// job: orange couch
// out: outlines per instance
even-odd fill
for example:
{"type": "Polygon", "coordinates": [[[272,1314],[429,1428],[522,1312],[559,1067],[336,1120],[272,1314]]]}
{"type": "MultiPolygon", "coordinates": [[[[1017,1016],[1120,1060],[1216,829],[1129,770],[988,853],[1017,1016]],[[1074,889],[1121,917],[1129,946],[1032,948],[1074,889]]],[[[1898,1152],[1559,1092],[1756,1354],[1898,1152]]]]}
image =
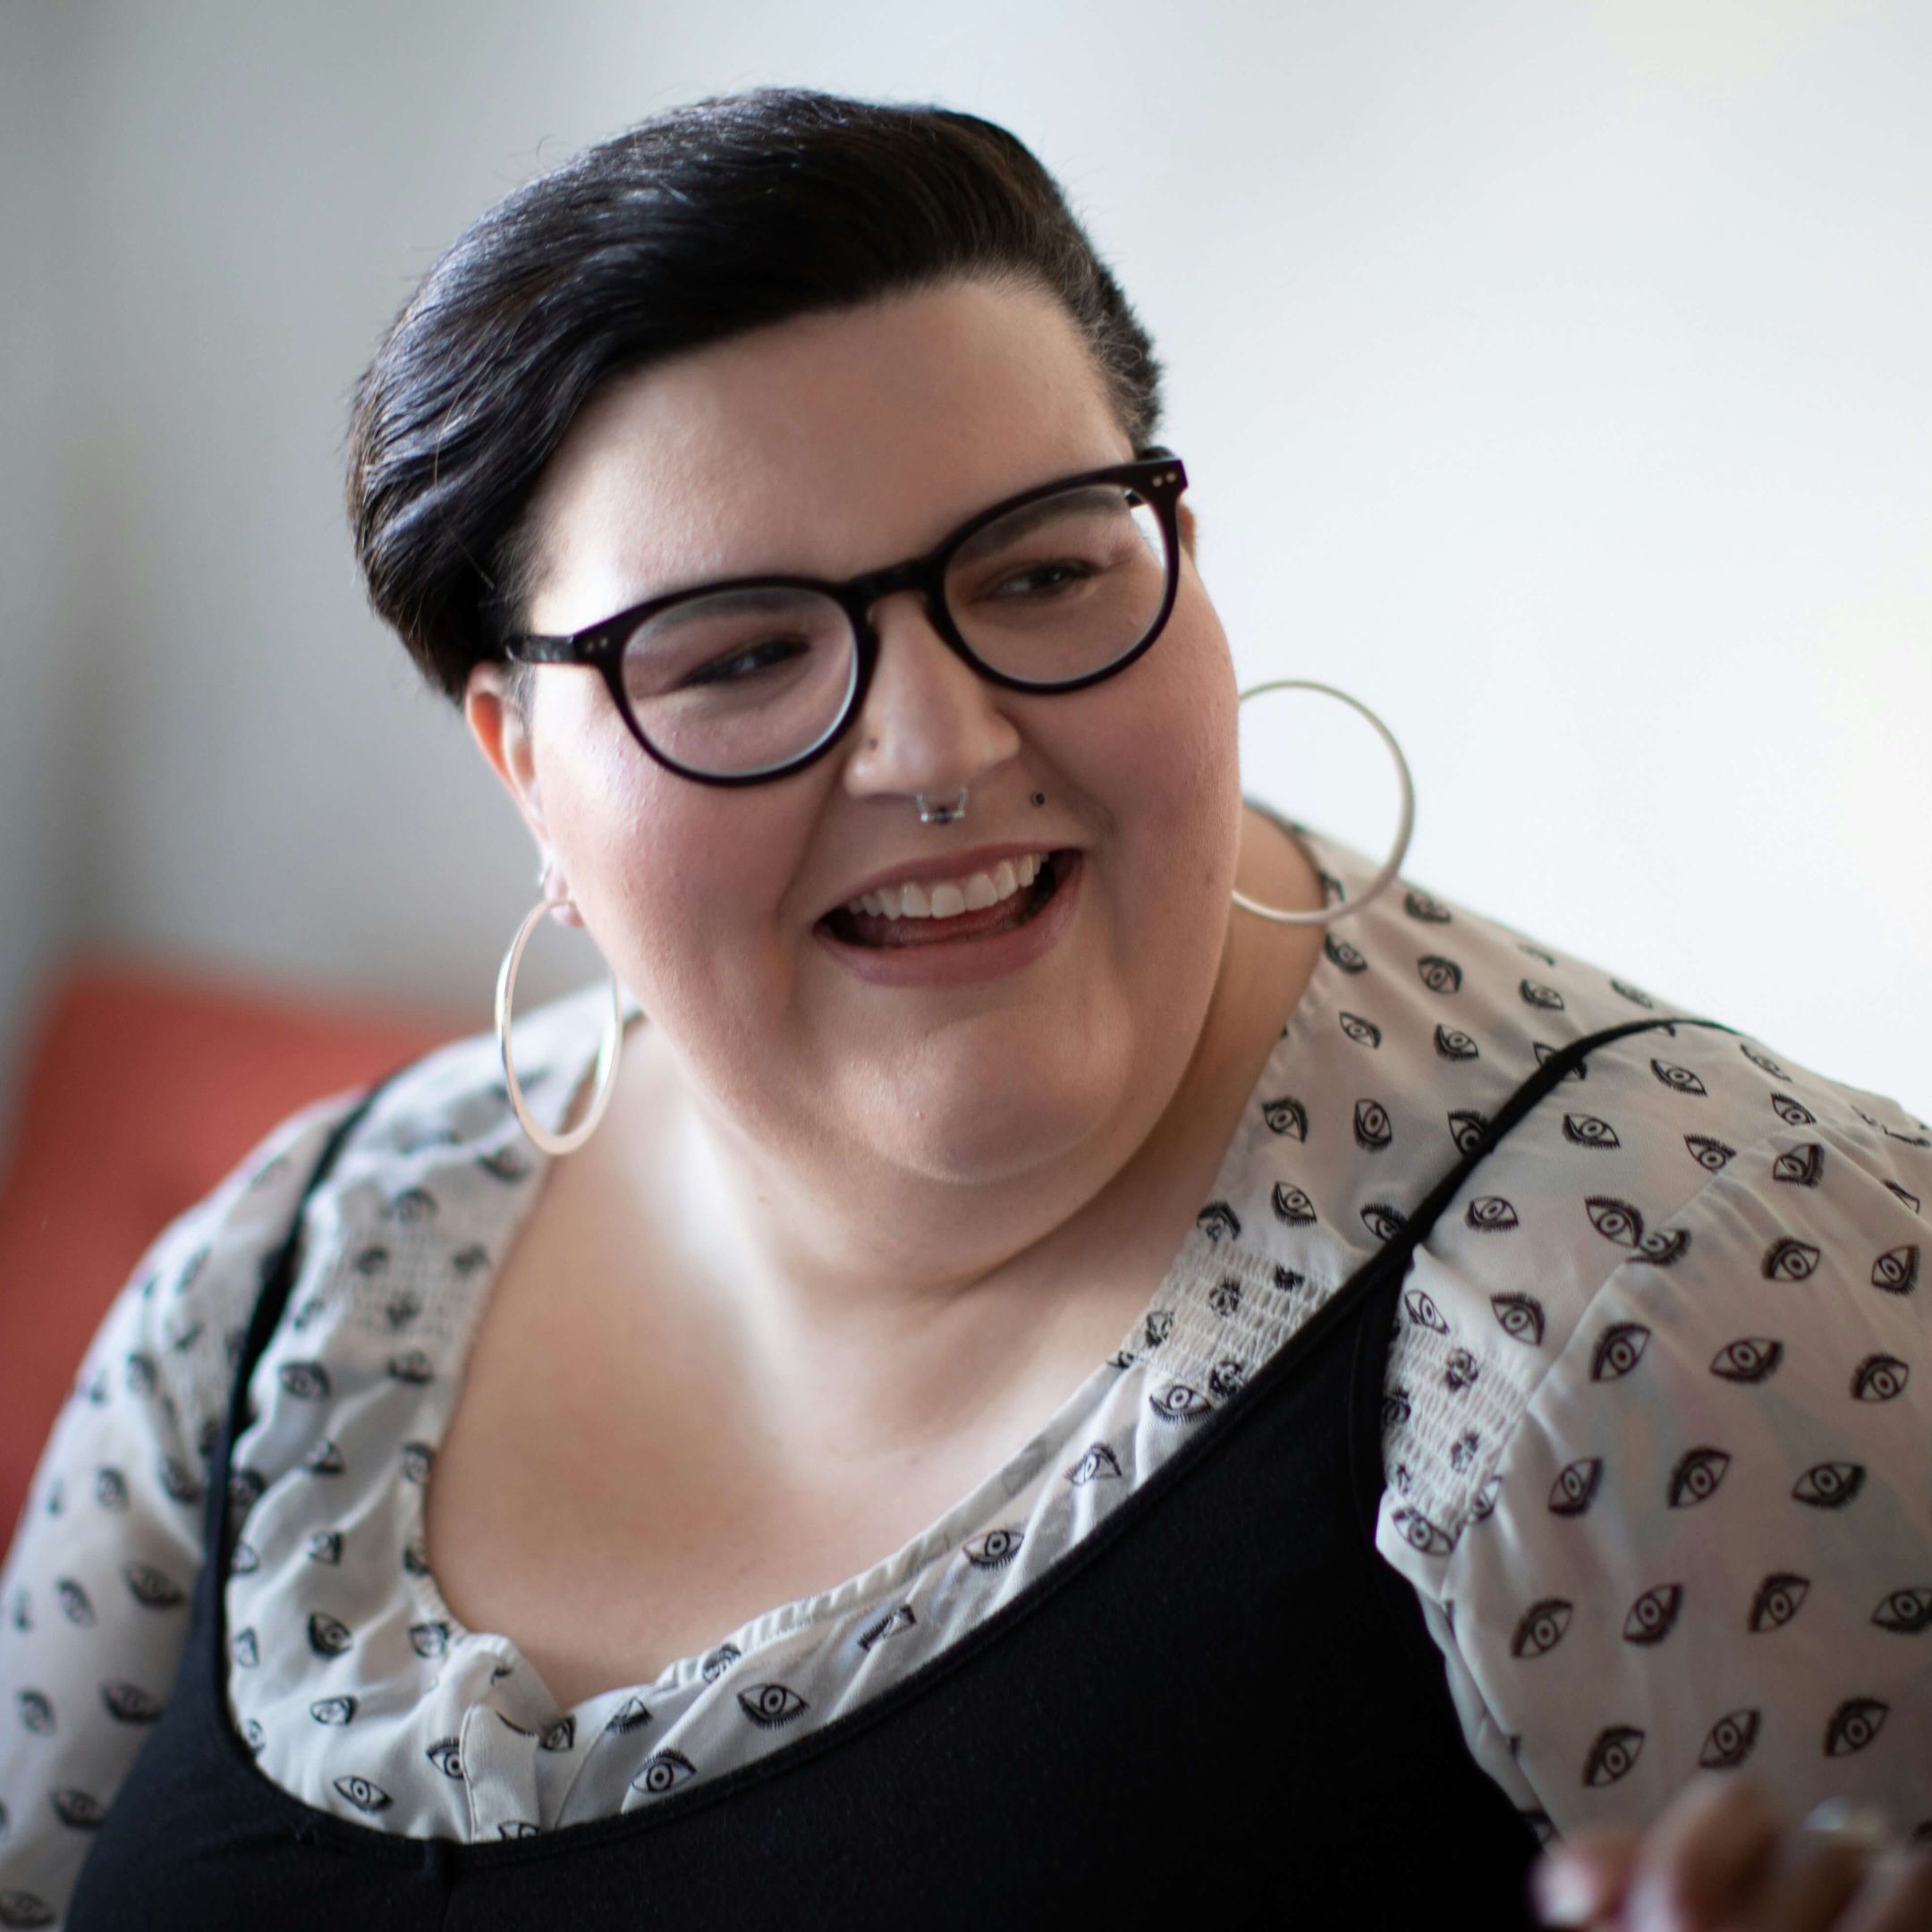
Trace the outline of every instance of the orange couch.
{"type": "Polygon", "coordinates": [[[217,1183],[280,1120],[313,1100],[363,1085],[438,1044],[487,1024],[487,1014],[433,1015],[296,996],[176,970],[94,961],[71,967],[51,989],[28,1044],[0,1190],[0,1550],[10,1541],[36,1463],[89,1341],[112,1300],[160,1229],[217,1183]]]}

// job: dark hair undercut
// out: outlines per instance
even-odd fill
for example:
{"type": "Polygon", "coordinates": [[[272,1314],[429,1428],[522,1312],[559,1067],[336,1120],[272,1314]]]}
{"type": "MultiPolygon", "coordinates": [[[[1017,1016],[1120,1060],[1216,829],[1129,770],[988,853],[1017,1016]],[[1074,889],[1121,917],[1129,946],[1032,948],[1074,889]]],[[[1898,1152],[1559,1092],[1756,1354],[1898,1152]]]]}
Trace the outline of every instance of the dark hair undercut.
{"type": "Polygon", "coordinates": [[[1016,138],[987,120],[936,106],[872,104],[807,90],[773,89],[701,100],[640,123],[520,188],[480,216],[436,262],[393,325],[357,387],[349,440],[348,510],[370,600],[436,689],[460,703],[474,664],[500,656],[534,591],[535,542],[525,513],[537,479],[591,393],[607,378],[758,326],[970,275],[1020,278],[1062,301],[1090,347],[1124,429],[1138,448],[1151,441],[1159,412],[1159,369],[1149,340],[1049,174],[1016,138]]]}

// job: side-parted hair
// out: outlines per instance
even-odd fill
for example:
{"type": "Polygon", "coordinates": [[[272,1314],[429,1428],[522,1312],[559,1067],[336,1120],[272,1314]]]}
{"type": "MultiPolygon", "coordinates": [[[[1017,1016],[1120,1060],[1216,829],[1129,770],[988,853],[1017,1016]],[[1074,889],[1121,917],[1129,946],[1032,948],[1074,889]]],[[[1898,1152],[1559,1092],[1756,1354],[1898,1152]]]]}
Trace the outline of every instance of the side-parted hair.
{"type": "Polygon", "coordinates": [[[518,189],[479,218],[435,264],[392,326],[357,387],[349,436],[348,512],[370,600],[436,689],[461,704],[470,671],[519,630],[535,586],[536,541],[525,513],[538,476],[591,394],[606,379],[759,326],[968,275],[1023,280],[1061,301],[1089,344],[1123,428],[1137,448],[1152,442],[1159,414],[1159,368],[1149,340],[1049,174],[1016,138],[987,120],[936,106],[872,104],[807,90],[769,89],[698,101],[636,125],[518,189]]]}

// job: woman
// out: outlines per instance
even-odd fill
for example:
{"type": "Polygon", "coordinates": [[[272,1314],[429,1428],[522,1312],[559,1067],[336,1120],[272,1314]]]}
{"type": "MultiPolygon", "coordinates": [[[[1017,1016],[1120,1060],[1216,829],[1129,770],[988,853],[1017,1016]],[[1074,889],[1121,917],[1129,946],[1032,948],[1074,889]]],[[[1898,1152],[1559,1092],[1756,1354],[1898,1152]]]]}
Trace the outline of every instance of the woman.
{"type": "Polygon", "coordinates": [[[1147,338],[1035,160],[972,117],[773,91],[682,109],[589,151],[485,215],[428,276],[363,379],[352,440],[351,514],[374,601],[467,722],[538,845],[546,894],[505,956],[497,1030],[292,1120],[158,1245],[107,1320],[47,1454],[7,1572],[4,1922],[136,1925],[682,1923],[1146,1919],[1175,1908],[1405,1924],[1425,1911],[1520,1923],[1539,1841],[1591,1852],[1586,1911],[1665,1879],[1877,1899],[1913,1924],[1928,1872],[1786,1843],[1786,1813],[1830,1797],[1886,1808],[1895,1837],[1928,1819],[1924,1301],[1916,1292],[1932,1143],[1913,1119],[1394,877],[1385,864],[1242,802],[1228,648],[1195,567],[1182,463],[1156,445],[1158,372],[1147,338]],[[547,909],[588,928],[614,987],[508,1021],[521,947],[547,909]],[[599,1034],[621,986],[646,1015],[599,1034]]]}

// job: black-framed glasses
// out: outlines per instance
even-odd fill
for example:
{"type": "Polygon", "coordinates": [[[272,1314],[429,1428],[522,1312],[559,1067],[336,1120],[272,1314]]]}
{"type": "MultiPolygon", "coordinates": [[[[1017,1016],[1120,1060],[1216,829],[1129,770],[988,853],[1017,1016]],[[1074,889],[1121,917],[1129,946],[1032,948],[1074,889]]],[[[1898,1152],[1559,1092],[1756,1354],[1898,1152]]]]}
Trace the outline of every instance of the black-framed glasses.
{"type": "Polygon", "coordinates": [[[775,779],[801,769],[828,751],[861,709],[881,648],[870,614],[877,600],[905,589],[920,592],[932,628],[960,657],[989,682],[1015,691],[1046,693],[1078,691],[1123,671],[1156,641],[1172,613],[1179,576],[1178,501],[1187,479],[1180,459],[1157,447],[1135,460],[1053,480],[1003,500],[969,520],[925,555],[837,583],[787,574],[743,577],[661,595],[567,636],[525,636],[510,640],[504,655],[519,663],[586,665],[601,671],[618,710],[644,750],[670,770],[703,784],[741,784],[775,779]]]}

